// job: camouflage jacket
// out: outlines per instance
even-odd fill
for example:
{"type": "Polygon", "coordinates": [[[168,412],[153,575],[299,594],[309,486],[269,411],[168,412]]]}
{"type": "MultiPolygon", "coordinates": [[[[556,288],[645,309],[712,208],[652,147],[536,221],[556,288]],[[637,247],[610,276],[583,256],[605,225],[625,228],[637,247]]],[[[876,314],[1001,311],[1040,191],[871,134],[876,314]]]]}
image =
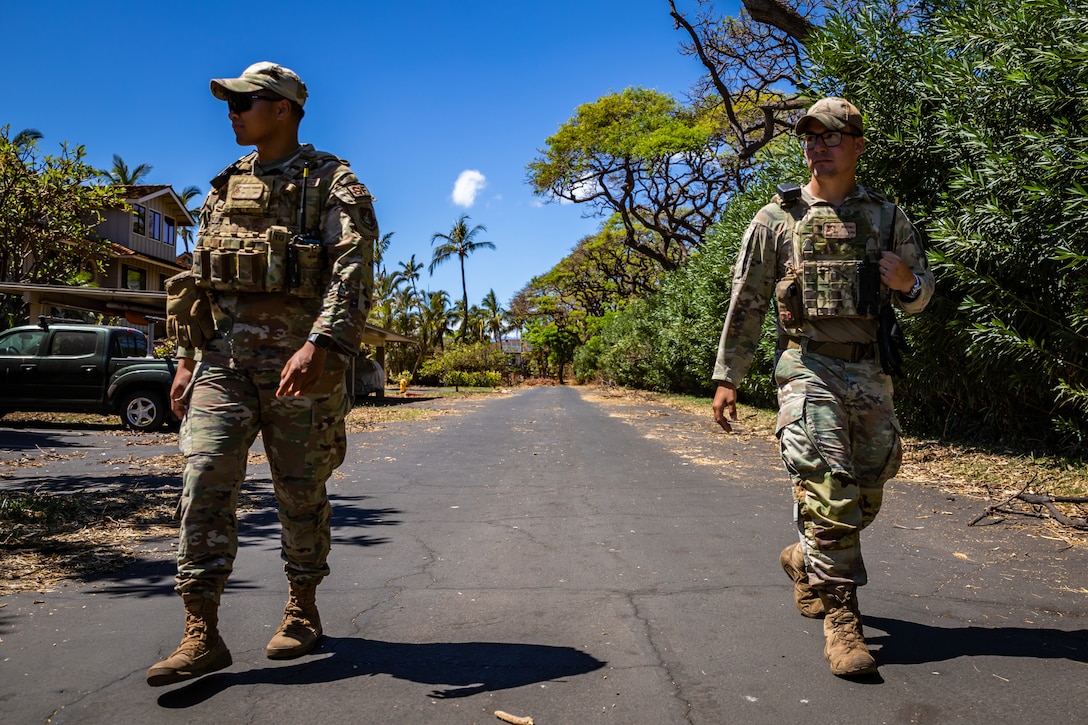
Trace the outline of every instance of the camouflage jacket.
{"type": "Polygon", "coordinates": [[[295,191],[294,196],[274,197],[266,214],[241,220],[250,233],[263,231],[274,225],[286,225],[293,234],[299,231],[298,190],[306,183],[306,205],[317,222],[307,221],[324,248],[327,269],[325,289],[309,299],[282,292],[248,292],[209,290],[216,330],[215,338],[200,351],[181,349],[177,355],[247,370],[279,370],[312,332],[327,335],[334,341],[330,351],[352,356],[358,353],[372,300],[374,247],[379,234],[369,191],[360,183],[344,161],[304,144],[289,158],[269,166],[258,165],[256,151],[242,158],[216,177],[200,213],[200,241],[211,235],[230,236],[239,225],[239,216],[231,217],[227,198],[230,178],[245,174],[267,177],[283,176],[279,184],[295,191]],[[300,159],[309,164],[307,182],[300,175],[300,159]]]}
{"type": "MultiPolygon", "coordinates": [[[[746,231],[734,270],[730,307],[722,330],[712,380],[739,385],[751,363],[768,307],[774,297],[775,283],[783,277],[794,255],[794,214],[777,203],[777,198],[758,212],[746,231]]],[[[891,292],[890,299],[894,305],[911,314],[923,311],[934,291],[934,283],[918,233],[904,213],[896,207],[892,219],[891,248],[921,280],[921,290],[916,298],[910,299],[896,291],[891,292]]],[[[805,319],[800,336],[812,340],[845,343],[870,343],[876,340],[878,320],[852,317],[805,319]]],[[[860,186],[835,211],[840,211],[852,206],[862,206],[861,212],[873,218],[873,227],[878,229],[883,197],[860,186]]],[[[802,210],[817,206],[832,206],[813,196],[803,187],[800,203],[802,210]]],[[[883,249],[890,248],[885,239],[883,249]]]]}

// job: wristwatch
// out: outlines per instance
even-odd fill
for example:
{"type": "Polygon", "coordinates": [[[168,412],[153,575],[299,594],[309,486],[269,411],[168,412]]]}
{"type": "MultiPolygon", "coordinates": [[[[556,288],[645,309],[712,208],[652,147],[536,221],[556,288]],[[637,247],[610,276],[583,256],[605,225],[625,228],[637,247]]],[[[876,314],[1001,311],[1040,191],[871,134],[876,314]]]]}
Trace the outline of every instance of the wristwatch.
{"type": "Polygon", "coordinates": [[[922,284],[921,280],[917,274],[914,274],[915,282],[909,293],[907,295],[908,298],[912,299],[916,298],[919,294],[922,288],[922,284]]]}
{"type": "Polygon", "coordinates": [[[318,348],[327,351],[330,347],[332,340],[329,336],[321,333],[311,333],[307,338],[307,342],[309,342],[318,348]]]}

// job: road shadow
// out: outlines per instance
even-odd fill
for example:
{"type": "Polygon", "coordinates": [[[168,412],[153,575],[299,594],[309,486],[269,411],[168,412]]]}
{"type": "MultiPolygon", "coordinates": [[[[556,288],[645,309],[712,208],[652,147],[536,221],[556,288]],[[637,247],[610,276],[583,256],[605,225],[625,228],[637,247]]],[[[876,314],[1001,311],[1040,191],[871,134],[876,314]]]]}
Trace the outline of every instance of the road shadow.
{"type": "MultiPolygon", "coordinates": [[[[100,592],[108,595],[147,598],[157,596],[174,596],[173,588],[176,565],[173,553],[153,555],[139,549],[151,550],[177,537],[176,528],[170,536],[151,536],[138,542],[130,540],[106,541],[96,539],[64,543],[63,548],[68,557],[64,560],[54,560],[51,565],[61,578],[85,584],[98,584],[100,592]]],[[[390,543],[390,538],[367,533],[379,527],[400,525],[398,509],[368,507],[363,503],[373,497],[366,495],[330,495],[333,512],[331,523],[333,547],[372,547],[390,543]]],[[[281,527],[276,500],[269,481],[266,487],[254,487],[252,481],[247,480],[239,497],[240,509],[238,530],[239,556],[244,557],[247,549],[279,550],[281,527]]],[[[232,577],[228,585],[230,592],[260,587],[232,577]]],[[[135,499],[142,494],[139,477],[126,477],[125,485],[132,486],[135,499]]],[[[54,544],[47,542],[25,545],[22,551],[39,551],[54,544]]],[[[161,493],[172,498],[180,495],[180,486],[161,488],[161,493]]],[[[153,522],[160,525],[173,522],[164,516],[153,522]]],[[[83,495],[104,497],[105,493],[92,491],[83,495]]],[[[46,482],[41,482],[42,490],[55,490],[46,482]]]]}
{"type": "Polygon", "coordinates": [[[1088,630],[1065,631],[1047,628],[970,626],[964,627],[940,627],[881,617],[864,616],[864,626],[887,633],[875,636],[866,633],[866,641],[873,646],[881,646],[875,655],[880,665],[903,664],[920,664],[944,661],[966,656],[994,656],[1049,659],[1065,659],[1081,663],[1088,663],[1088,630]]]}
{"type": "Polygon", "coordinates": [[[407,404],[432,401],[440,398],[443,396],[408,392],[404,397],[388,396],[380,398],[374,397],[355,397],[353,405],[356,407],[372,407],[376,408],[387,407],[394,407],[407,404]]]}
{"type": "Polygon", "coordinates": [[[286,666],[270,666],[237,673],[215,673],[158,697],[158,704],[163,708],[180,709],[198,705],[233,687],[246,687],[258,684],[302,685],[335,682],[358,677],[384,675],[437,688],[420,697],[452,699],[582,675],[601,668],[607,664],[576,648],[545,645],[486,642],[412,644],[361,639],[325,637],[315,652],[317,656],[286,666]]]}

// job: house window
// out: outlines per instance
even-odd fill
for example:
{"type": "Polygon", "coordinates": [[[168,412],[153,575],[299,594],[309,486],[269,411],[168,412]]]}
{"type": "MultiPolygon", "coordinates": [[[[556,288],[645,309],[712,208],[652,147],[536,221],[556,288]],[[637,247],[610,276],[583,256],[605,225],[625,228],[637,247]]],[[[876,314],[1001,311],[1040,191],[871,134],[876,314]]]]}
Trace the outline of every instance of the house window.
{"type": "Polygon", "coordinates": [[[146,270],[123,265],[122,270],[123,281],[124,287],[130,290],[143,290],[147,289],[146,285],[147,279],[147,274],[146,270]]]}
{"type": "Polygon", "coordinates": [[[176,225],[175,221],[172,217],[166,216],[164,219],[164,225],[162,241],[167,244],[172,248],[176,246],[176,225]]]}
{"type": "Polygon", "coordinates": [[[148,220],[148,236],[153,239],[159,240],[161,236],[161,215],[158,211],[152,210],[148,210],[147,214],[148,220]]]}
{"type": "Polygon", "coordinates": [[[145,222],[146,210],[144,206],[136,204],[133,204],[133,225],[132,230],[133,234],[145,235],[145,222]]]}

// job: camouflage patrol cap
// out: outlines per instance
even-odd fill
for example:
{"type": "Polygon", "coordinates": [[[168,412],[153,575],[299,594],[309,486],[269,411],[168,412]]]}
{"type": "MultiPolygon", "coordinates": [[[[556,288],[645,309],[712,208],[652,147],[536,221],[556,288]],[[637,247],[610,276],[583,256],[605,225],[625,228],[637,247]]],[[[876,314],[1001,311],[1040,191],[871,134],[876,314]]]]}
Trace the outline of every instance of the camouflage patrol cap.
{"type": "Polygon", "coordinates": [[[216,79],[210,80],[211,93],[220,100],[227,100],[228,93],[251,93],[261,90],[266,90],[304,106],[308,93],[305,85],[295,72],[283,66],[263,60],[250,66],[238,78],[216,79]]]}
{"type": "Polygon", "coordinates": [[[840,131],[851,125],[858,134],[864,134],[864,123],[860,112],[857,107],[845,99],[838,97],[829,97],[820,100],[813,104],[802,118],[798,120],[795,126],[795,133],[799,135],[805,133],[805,128],[810,121],[815,120],[831,131],[840,131]]]}

